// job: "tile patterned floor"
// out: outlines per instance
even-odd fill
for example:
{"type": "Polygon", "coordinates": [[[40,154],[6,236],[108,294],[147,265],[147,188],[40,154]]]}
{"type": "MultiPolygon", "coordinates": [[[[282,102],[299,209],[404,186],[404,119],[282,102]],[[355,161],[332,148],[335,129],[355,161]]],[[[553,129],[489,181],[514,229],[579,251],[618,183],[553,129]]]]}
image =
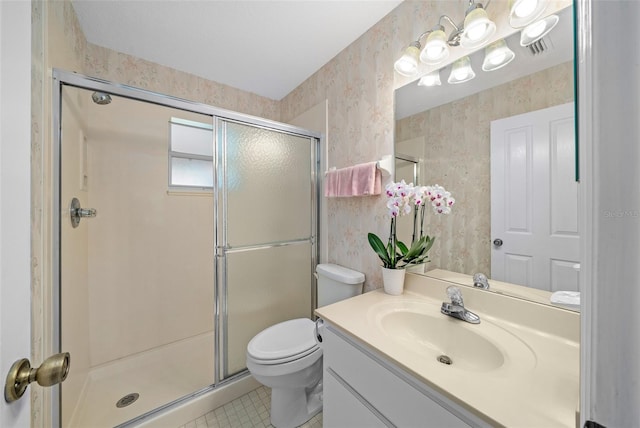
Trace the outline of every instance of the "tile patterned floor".
{"type": "MultiPolygon", "coordinates": [[[[271,428],[269,411],[270,407],[271,390],[263,386],[255,390],[190,422],[178,428],[271,428]]],[[[301,428],[322,428],[322,413],[320,413],[301,426],[301,428]]]]}

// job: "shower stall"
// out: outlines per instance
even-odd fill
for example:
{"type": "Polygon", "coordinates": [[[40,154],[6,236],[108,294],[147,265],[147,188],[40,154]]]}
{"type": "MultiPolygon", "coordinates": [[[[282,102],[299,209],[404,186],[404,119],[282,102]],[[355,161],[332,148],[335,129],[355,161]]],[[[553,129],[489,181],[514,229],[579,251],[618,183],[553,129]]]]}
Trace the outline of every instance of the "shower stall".
{"type": "Polygon", "coordinates": [[[60,215],[54,221],[55,315],[60,321],[53,334],[62,351],[71,352],[71,372],[56,395],[60,402],[58,419],[62,427],[110,427],[135,423],[161,410],[247,376],[245,364],[245,347],[253,335],[270,325],[291,318],[310,317],[316,300],[313,273],[317,255],[317,180],[319,136],[311,131],[57,70],[54,74],[54,212],[60,215]]]}

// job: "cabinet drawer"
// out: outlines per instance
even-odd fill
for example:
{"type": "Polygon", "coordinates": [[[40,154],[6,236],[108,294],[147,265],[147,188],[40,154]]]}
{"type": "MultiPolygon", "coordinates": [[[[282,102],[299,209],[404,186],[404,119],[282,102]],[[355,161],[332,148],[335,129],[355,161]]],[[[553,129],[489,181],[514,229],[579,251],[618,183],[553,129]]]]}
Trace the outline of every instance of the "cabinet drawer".
{"type": "Polygon", "coordinates": [[[363,348],[359,344],[327,325],[323,334],[323,353],[325,373],[330,368],[352,388],[356,391],[383,416],[395,425],[400,427],[429,426],[441,428],[450,427],[489,426],[456,404],[436,393],[418,381],[411,382],[409,375],[382,358],[363,348]]]}
{"type": "Polygon", "coordinates": [[[331,372],[325,371],[323,375],[323,428],[342,428],[346,427],[355,428],[363,427],[370,428],[385,428],[388,426],[376,416],[358,397],[348,390],[341,383],[331,372]]]}

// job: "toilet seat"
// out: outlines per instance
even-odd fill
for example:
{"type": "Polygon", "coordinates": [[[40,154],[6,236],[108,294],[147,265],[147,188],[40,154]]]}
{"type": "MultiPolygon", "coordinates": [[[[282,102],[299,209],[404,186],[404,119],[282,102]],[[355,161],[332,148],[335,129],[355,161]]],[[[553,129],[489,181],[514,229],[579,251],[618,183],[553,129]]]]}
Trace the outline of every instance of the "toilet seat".
{"type": "Polygon", "coordinates": [[[304,318],[299,318],[283,322],[269,327],[256,335],[249,343],[247,349],[248,356],[257,363],[268,365],[282,364],[302,358],[318,350],[319,348],[314,336],[314,331],[315,325],[310,319],[304,318]]]}

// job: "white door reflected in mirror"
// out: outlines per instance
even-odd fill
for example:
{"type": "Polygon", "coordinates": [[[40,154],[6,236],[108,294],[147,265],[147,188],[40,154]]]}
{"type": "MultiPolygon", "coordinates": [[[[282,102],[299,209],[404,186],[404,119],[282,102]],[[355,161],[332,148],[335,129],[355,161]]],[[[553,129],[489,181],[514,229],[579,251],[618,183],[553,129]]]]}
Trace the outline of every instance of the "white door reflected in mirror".
{"type": "Polygon", "coordinates": [[[578,273],[574,266],[579,260],[578,203],[578,185],[575,179],[575,148],[574,103],[561,105],[491,122],[491,235],[492,239],[491,270],[492,279],[533,287],[553,292],[560,290],[579,291],[578,273]]]}

